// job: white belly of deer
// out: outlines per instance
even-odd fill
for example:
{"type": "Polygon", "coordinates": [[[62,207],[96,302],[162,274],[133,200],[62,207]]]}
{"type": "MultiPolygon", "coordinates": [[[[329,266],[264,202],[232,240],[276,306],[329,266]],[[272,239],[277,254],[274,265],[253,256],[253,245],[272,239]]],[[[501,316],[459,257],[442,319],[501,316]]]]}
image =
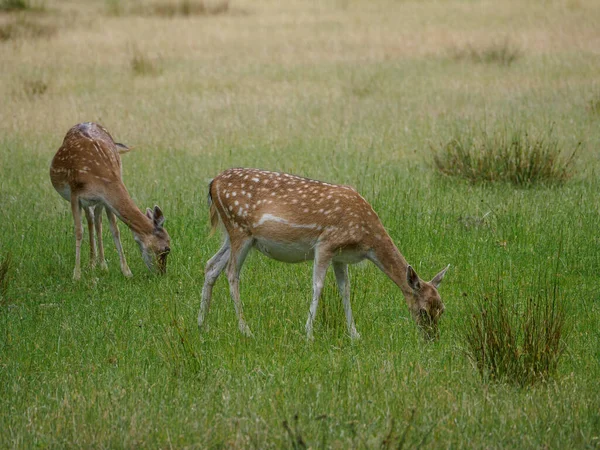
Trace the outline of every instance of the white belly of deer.
{"type": "MultiPolygon", "coordinates": [[[[103,203],[102,199],[96,196],[92,197],[86,197],[85,195],[81,195],[79,199],[79,203],[80,203],[82,207],[87,207],[94,206],[98,204],[103,203]]],[[[70,201],[71,197],[71,190],[69,184],[64,185],[56,188],[57,191],[65,200],[70,201]]]]}
{"type": "Polygon", "coordinates": [[[265,255],[279,261],[289,263],[297,263],[314,259],[314,242],[305,242],[301,241],[293,242],[280,242],[271,240],[264,238],[255,238],[254,244],[255,248],[265,255]]]}

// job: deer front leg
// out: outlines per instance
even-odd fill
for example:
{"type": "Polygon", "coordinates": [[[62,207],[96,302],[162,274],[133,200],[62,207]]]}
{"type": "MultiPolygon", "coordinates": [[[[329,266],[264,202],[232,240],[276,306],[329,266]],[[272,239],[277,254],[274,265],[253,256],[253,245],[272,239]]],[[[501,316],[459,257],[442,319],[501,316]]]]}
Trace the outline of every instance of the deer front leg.
{"type": "Polygon", "coordinates": [[[313,331],[313,324],[316,314],[319,300],[321,295],[327,270],[331,262],[332,254],[328,250],[316,248],[313,269],[313,294],[306,326],[307,339],[311,340],[314,338],[313,331]]]}
{"type": "Polygon", "coordinates": [[[105,259],[104,252],[102,236],[102,212],[103,206],[99,205],[95,207],[94,214],[94,222],[96,234],[98,255],[98,259],[100,263],[100,268],[103,270],[109,270],[105,259]]]}
{"type": "Polygon", "coordinates": [[[116,247],[119,254],[121,270],[124,276],[129,277],[133,276],[127,264],[125,256],[122,247],[120,239],[120,235],[116,220],[116,216],[110,209],[106,208],[107,216],[109,220],[109,225],[113,238],[116,247]]]}
{"type": "Polygon", "coordinates": [[[89,238],[90,244],[90,267],[95,267],[96,263],[96,243],[94,235],[94,213],[92,207],[85,207],[84,210],[86,218],[88,229],[89,238]]]}
{"type": "Polygon", "coordinates": [[[241,332],[248,337],[252,337],[252,334],[244,318],[242,305],[239,292],[239,276],[241,268],[252,245],[252,239],[246,238],[245,240],[236,242],[236,241],[231,242],[231,248],[230,255],[227,267],[227,275],[230,288],[230,292],[234,305],[235,310],[238,320],[238,326],[241,332]]]}
{"type": "Polygon", "coordinates": [[[227,264],[231,253],[229,240],[227,237],[220,250],[207,262],[205,269],[205,279],[202,291],[202,298],[201,305],[198,317],[198,327],[201,329],[209,309],[212,296],[212,290],[215,283],[227,264]]]}
{"type": "Polygon", "coordinates": [[[73,280],[79,280],[81,276],[80,261],[80,255],[81,243],[83,236],[83,227],[81,217],[81,207],[79,203],[79,199],[77,194],[73,193],[71,195],[71,206],[74,222],[74,229],[76,241],[76,245],[75,266],[73,274],[73,280]]]}
{"type": "Polygon", "coordinates": [[[351,339],[359,339],[360,335],[356,329],[354,321],[350,301],[350,287],[348,271],[348,265],[343,263],[338,263],[334,262],[333,265],[335,275],[339,291],[342,298],[347,324],[348,332],[350,335],[351,339]]]}

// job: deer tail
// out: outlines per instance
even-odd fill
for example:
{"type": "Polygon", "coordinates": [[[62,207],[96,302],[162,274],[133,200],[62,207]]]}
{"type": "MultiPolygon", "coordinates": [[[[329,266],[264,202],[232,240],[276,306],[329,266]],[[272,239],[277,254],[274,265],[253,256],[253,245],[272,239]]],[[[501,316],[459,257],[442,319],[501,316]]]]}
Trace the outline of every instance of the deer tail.
{"type": "Polygon", "coordinates": [[[208,195],[208,201],[210,218],[210,222],[211,228],[210,235],[214,234],[215,231],[219,224],[219,215],[216,206],[213,201],[212,196],[212,185],[214,180],[211,180],[209,184],[208,195]]]}

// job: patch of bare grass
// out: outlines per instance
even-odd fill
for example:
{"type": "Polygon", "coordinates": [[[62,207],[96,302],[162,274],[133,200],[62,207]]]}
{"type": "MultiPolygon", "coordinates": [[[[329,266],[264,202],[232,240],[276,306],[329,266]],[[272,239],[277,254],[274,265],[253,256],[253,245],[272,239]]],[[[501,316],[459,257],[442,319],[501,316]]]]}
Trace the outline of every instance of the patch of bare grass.
{"type": "Polygon", "coordinates": [[[507,67],[512,65],[518,59],[522,56],[522,51],[516,44],[512,43],[507,39],[499,42],[495,42],[482,47],[477,47],[470,44],[462,48],[457,48],[452,51],[452,59],[459,61],[465,61],[477,63],[494,64],[507,67]]]}
{"type": "Polygon", "coordinates": [[[516,185],[525,186],[535,184],[560,184],[568,180],[572,175],[572,164],[579,144],[565,156],[558,141],[553,135],[552,127],[545,133],[532,134],[518,129],[506,129],[491,133],[484,131],[466,130],[439,147],[434,155],[434,163],[439,172],[445,175],[464,178],[474,183],[487,182],[509,182],[516,185]]]}

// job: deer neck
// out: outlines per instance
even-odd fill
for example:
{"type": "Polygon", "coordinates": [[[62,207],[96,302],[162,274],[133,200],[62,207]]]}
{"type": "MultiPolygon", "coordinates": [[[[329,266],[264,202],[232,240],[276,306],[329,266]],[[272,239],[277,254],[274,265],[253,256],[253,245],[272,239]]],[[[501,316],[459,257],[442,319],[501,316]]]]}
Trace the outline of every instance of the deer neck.
{"type": "Polygon", "coordinates": [[[131,198],[124,185],[120,185],[113,188],[106,202],[112,211],[131,229],[134,234],[143,235],[151,234],[153,230],[153,225],[151,220],[144,214],[140,210],[131,198]]]}
{"type": "Polygon", "coordinates": [[[372,251],[373,255],[372,261],[400,288],[407,300],[411,297],[409,295],[412,291],[407,280],[407,272],[408,264],[406,260],[386,232],[377,245],[374,246],[372,251]]]}

